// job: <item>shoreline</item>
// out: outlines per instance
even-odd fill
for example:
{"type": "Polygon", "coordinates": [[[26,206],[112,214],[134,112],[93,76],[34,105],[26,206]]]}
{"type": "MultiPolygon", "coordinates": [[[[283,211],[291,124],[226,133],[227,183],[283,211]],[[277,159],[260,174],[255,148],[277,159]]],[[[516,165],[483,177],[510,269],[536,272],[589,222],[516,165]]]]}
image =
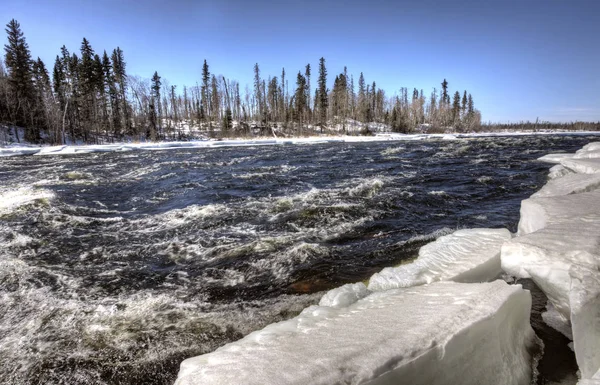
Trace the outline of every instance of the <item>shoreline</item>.
{"type": "Polygon", "coordinates": [[[533,136],[600,136],[600,131],[552,132],[496,132],[474,133],[434,134],[416,134],[380,133],[371,136],[354,136],[344,135],[277,138],[240,138],[193,140],[189,141],[141,142],[128,142],[105,144],[88,144],[46,145],[20,144],[0,145],[0,157],[34,155],[38,156],[47,155],[63,155],[106,152],[116,152],[142,150],[157,150],[180,149],[207,148],[238,147],[280,145],[371,142],[393,141],[398,142],[432,140],[456,140],[478,138],[533,136]]]}

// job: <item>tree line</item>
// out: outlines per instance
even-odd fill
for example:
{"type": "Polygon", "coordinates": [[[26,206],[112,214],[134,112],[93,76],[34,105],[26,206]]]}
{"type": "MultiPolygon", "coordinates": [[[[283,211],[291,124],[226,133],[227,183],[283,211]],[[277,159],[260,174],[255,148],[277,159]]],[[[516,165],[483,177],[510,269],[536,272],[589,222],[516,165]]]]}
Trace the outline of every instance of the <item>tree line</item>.
{"type": "Polygon", "coordinates": [[[316,87],[311,87],[312,67],[308,64],[290,79],[284,68],[278,76],[262,76],[258,62],[254,67],[253,84],[241,91],[239,82],[214,73],[205,59],[202,66],[200,83],[179,88],[160,76],[157,71],[149,78],[127,74],[124,52],[118,47],[109,52],[96,52],[84,37],[78,52],[70,52],[63,44],[50,72],[41,58],[33,59],[20,25],[14,18],[7,25],[4,63],[0,62],[0,124],[14,128],[14,136],[20,141],[17,127],[24,127],[24,139],[31,142],[44,141],[57,144],[75,141],[94,143],[127,140],[168,140],[189,138],[191,128],[207,137],[266,135],[305,135],[317,132],[368,132],[382,123],[395,132],[409,133],[417,129],[471,131],[481,127],[481,113],[475,108],[472,95],[465,90],[452,93],[446,79],[427,96],[423,90],[401,88],[398,94],[389,96],[373,81],[369,84],[361,71],[356,86],[353,75],[349,74],[346,67],[334,77],[332,90],[328,88],[328,72],[324,57],[319,60],[316,77],[316,87]]]}

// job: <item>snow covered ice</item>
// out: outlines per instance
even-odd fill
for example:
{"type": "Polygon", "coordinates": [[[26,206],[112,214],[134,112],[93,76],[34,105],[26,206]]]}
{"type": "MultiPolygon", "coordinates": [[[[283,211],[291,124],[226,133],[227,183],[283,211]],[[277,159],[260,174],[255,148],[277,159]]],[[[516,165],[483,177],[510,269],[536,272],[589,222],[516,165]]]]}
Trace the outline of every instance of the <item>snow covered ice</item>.
{"type": "Polygon", "coordinates": [[[374,293],[346,307],[339,308],[316,306],[309,307],[295,318],[274,324],[250,334],[241,340],[224,346],[211,353],[185,360],[181,365],[176,385],[203,384],[350,384],[390,384],[394,383],[419,384],[529,384],[531,377],[531,350],[535,345],[535,335],[529,324],[530,294],[518,285],[509,285],[501,280],[489,283],[473,284],[442,282],[405,289],[397,289],[374,293]]]}
{"type": "Polygon", "coordinates": [[[573,265],[570,270],[570,275],[572,279],[571,289],[569,294],[571,306],[571,319],[576,357],[582,378],[592,378],[596,372],[600,372],[600,272],[597,266],[588,267],[579,265],[573,265]]]}
{"type": "Polygon", "coordinates": [[[450,280],[458,282],[484,282],[494,279],[501,273],[500,258],[500,250],[503,243],[511,238],[510,232],[505,229],[463,229],[439,238],[434,242],[421,247],[418,258],[414,262],[395,267],[385,268],[380,272],[373,275],[369,281],[368,290],[377,291],[395,288],[416,286],[442,280],[450,280]]]}

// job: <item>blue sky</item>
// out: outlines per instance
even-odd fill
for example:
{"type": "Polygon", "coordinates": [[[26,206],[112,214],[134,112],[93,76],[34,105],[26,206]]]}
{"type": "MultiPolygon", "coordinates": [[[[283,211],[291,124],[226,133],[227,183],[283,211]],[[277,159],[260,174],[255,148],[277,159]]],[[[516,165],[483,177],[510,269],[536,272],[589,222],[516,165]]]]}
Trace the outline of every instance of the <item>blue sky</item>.
{"type": "Polygon", "coordinates": [[[242,90],[247,83],[251,87],[254,63],[259,63],[262,77],[279,76],[284,66],[291,91],[297,72],[310,63],[313,70],[311,85],[315,86],[319,57],[325,56],[331,89],[334,76],[346,66],[357,82],[359,73],[363,72],[368,83],[374,81],[391,97],[402,87],[423,89],[427,96],[446,77],[452,92],[465,89],[472,93],[476,107],[481,110],[484,121],[500,122],[530,120],[570,121],[575,120],[600,121],[600,0],[446,0],[403,1],[381,0],[347,1],[307,0],[254,1],[250,0],[194,1],[62,0],[58,1],[0,0],[4,24],[14,17],[20,22],[34,57],[40,56],[50,69],[63,43],[71,52],[78,51],[83,37],[87,38],[98,53],[119,46],[124,50],[128,73],[150,78],[154,70],[181,90],[183,84],[191,85],[200,80],[202,62],[206,58],[212,72],[240,81],[242,90]]]}

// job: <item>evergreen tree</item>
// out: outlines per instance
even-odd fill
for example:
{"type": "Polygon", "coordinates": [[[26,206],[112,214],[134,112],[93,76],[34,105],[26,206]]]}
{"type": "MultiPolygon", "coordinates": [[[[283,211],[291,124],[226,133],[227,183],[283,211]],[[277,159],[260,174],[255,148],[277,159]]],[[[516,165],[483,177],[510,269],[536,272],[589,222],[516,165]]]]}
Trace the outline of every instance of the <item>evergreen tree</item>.
{"type": "Polygon", "coordinates": [[[150,132],[150,137],[153,141],[162,135],[161,112],[161,94],[160,92],[162,83],[161,79],[156,70],[151,81],[151,85],[152,107],[153,111],[154,119],[152,123],[152,127],[153,131],[150,132]]]}
{"type": "Polygon", "coordinates": [[[307,122],[311,121],[310,117],[310,113],[311,93],[311,85],[310,80],[311,72],[311,68],[310,64],[307,64],[305,68],[305,75],[307,84],[306,85],[306,103],[308,108],[306,109],[307,117],[307,122]]]}
{"type": "Polygon", "coordinates": [[[453,98],[452,113],[452,119],[455,124],[460,117],[460,105],[461,99],[459,91],[456,91],[453,98]]]}
{"type": "Polygon", "coordinates": [[[15,111],[13,124],[25,127],[25,140],[37,142],[40,137],[39,128],[34,126],[32,110],[35,104],[35,98],[34,87],[32,79],[32,60],[28,45],[18,22],[13,18],[7,25],[5,30],[8,36],[8,44],[4,45],[5,51],[5,62],[8,72],[8,81],[13,102],[15,106],[14,111],[15,111]]]}
{"type": "Polygon", "coordinates": [[[303,119],[304,113],[307,107],[307,101],[306,94],[307,82],[305,78],[299,70],[297,77],[296,86],[296,91],[294,95],[294,107],[295,119],[300,125],[300,129],[302,130],[303,119]]]}
{"type": "Polygon", "coordinates": [[[210,76],[209,67],[206,60],[204,60],[202,71],[202,77],[201,100],[200,104],[201,108],[201,115],[204,119],[208,119],[209,123],[209,127],[212,129],[211,119],[208,112],[209,110],[209,103],[210,95],[209,84],[210,76]]]}
{"type": "Polygon", "coordinates": [[[466,89],[463,94],[462,100],[461,103],[461,114],[464,118],[466,115],[467,111],[467,107],[468,101],[466,89]]]}
{"type": "Polygon", "coordinates": [[[468,112],[467,110],[468,115],[472,115],[474,112],[475,111],[474,108],[473,98],[472,98],[471,94],[468,94],[468,112]]]}
{"type": "MultiPolygon", "coordinates": [[[[117,48],[113,50],[111,57],[114,79],[118,86],[118,92],[120,104],[119,111],[123,113],[124,121],[123,126],[128,134],[132,135],[134,134],[129,113],[129,109],[127,104],[126,93],[127,84],[126,65],[123,52],[118,46],[117,48]]],[[[118,120],[122,119],[119,115],[118,120]]]]}
{"type": "Polygon", "coordinates": [[[446,106],[450,104],[450,98],[448,92],[448,83],[445,78],[441,84],[442,88],[442,92],[441,97],[440,104],[446,105],[446,106]]]}
{"type": "Polygon", "coordinates": [[[327,122],[328,93],[327,88],[327,73],[325,65],[325,59],[321,56],[319,63],[319,77],[318,81],[319,97],[319,111],[321,130],[327,122]]]}

